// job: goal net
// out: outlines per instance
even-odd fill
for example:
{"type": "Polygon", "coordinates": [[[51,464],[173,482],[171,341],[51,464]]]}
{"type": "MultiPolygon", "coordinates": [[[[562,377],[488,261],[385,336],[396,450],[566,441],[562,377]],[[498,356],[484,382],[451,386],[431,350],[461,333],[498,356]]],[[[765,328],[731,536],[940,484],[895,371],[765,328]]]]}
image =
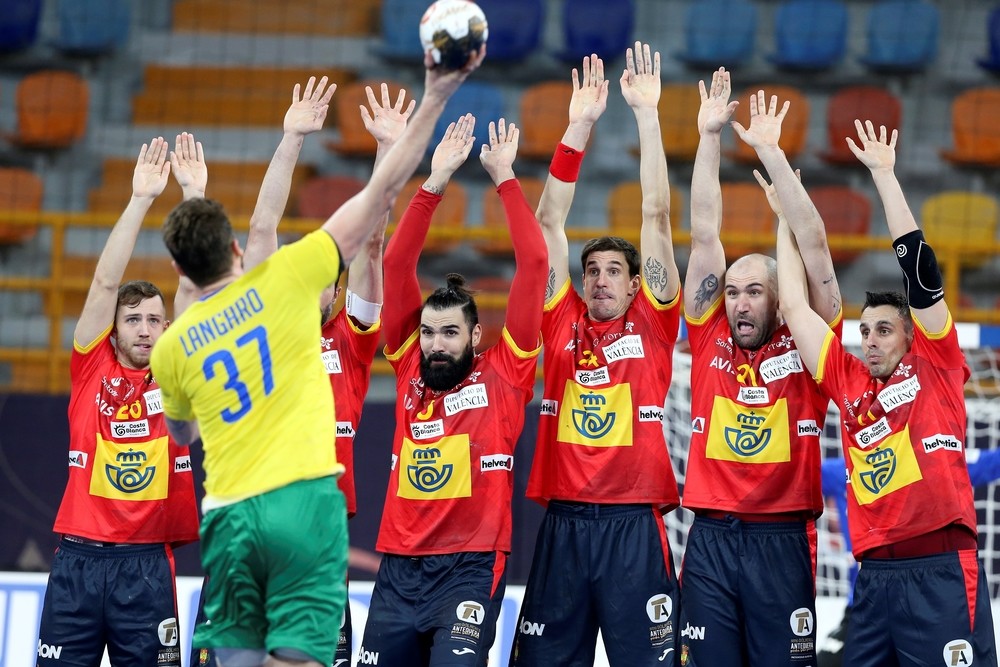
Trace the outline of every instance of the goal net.
{"type": "MultiPolygon", "coordinates": [[[[965,350],[972,375],[966,386],[966,399],[968,416],[967,441],[970,460],[980,452],[1000,448],[1000,350],[992,346],[978,346],[979,332],[976,326],[975,344],[965,350]]],[[[682,491],[686,473],[688,444],[691,436],[690,391],[691,358],[689,353],[679,350],[674,353],[673,381],[665,406],[664,420],[667,440],[679,485],[682,491]]],[[[845,547],[836,506],[831,498],[825,498],[825,511],[817,521],[818,552],[817,596],[846,597],[848,590],[848,572],[854,559],[845,547]]],[[[992,598],[1000,597],[1000,487],[993,482],[975,487],[975,498],[979,527],[980,554],[984,562],[992,598]]],[[[679,565],[694,515],[690,511],[682,508],[667,515],[667,523],[672,549],[679,565]]],[[[839,415],[831,402],[821,440],[822,456],[826,458],[842,457],[839,434],[839,415]]],[[[859,355],[860,348],[848,348],[859,355]]]]}

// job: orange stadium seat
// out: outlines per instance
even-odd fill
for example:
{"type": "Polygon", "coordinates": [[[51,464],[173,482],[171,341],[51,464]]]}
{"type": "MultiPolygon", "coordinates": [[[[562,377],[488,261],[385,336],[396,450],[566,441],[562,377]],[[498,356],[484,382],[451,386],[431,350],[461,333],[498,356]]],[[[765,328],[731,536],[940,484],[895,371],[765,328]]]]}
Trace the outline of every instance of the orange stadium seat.
{"type": "Polygon", "coordinates": [[[86,80],[76,73],[67,71],[43,70],[25,76],[17,85],[16,94],[17,129],[13,135],[8,135],[8,139],[13,143],[24,148],[35,149],[56,149],[67,148],[83,138],[87,130],[89,102],[89,86],[86,80]]]}
{"type": "MultiPolygon", "coordinates": [[[[829,237],[867,237],[870,229],[871,203],[864,195],[846,186],[831,185],[809,188],[809,195],[822,218],[829,237]]],[[[831,255],[835,264],[849,263],[856,259],[863,251],[848,249],[831,249],[831,255]]]]}
{"type": "Polygon", "coordinates": [[[1000,102],[1000,87],[981,87],[965,91],[954,98],[951,107],[951,122],[954,148],[942,150],[941,155],[944,159],[956,166],[994,168],[1000,165],[1000,130],[996,122],[996,111],[1000,102]]]}
{"type": "MultiPolygon", "coordinates": [[[[642,194],[640,181],[628,181],[619,184],[612,189],[608,198],[608,214],[609,226],[612,234],[638,237],[642,221],[642,194]]],[[[683,214],[684,202],[682,193],[678,189],[671,185],[670,190],[670,217],[671,229],[675,231],[679,230],[683,214]]]]}
{"type": "Polygon", "coordinates": [[[478,349],[482,351],[498,342],[505,322],[507,302],[511,288],[511,280],[497,276],[484,276],[470,280],[468,287],[476,292],[475,296],[479,318],[479,322],[482,328],[482,337],[478,349]]]}
{"type": "MultiPolygon", "coordinates": [[[[759,90],[764,89],[766,104],[770,104],[771,95],[777,95],[779,106],[787,100],[791,103],[788,112],[782,124],[780,145],[790,161],[803,151],[806,145],[810,110],[807,96],[798,88],[785,85],[772,85],[764,84],[746,89],[736,98],[740,102],[732,118],[745,127],[749,127],[749,97],[759,90]]],[[[727,152],[727,156],[738,162],[749,164],[759,164],[755,151],[734,135],[734,150],[727,152]]]]}
{"type": "MultiPolygon", "coordinates": [[[[337,140],[327,142],[326,147],[344,156],[367,156],[374,157],[378,144],[365,128],[359,107],[363,106],[368,107],[366,87],[370,86],[380,104],[381,102],[380,86],[383,82],[388,84],[389,99],[394,104],[402,85],[396,81],[371,79],[356,81],[339,87],[332,104],[336,109],[336,126],[339,136],[337,140]]],[[[412,91],[408,91],[406,103],[413,98],[412,91]]],[[[332,126],[328,119],[327,128],[332,126]]]]}
{"type": "Polygon", "coordinates": [[[191,32],[312,35],[321,36],[365,36],[377,33],[380,2],[371,0],[360,2],[352,0],[254,0],[248,3],[244,0],[176,0],[173,4],[173,30],[191,32]]]}
{"type": "MultiPolygon", "coordinates": [[[[474,246],[479,253],[489,256],[513,257],[513,248],[509,235],[505,211],[502,201],[492,186],[484,188],[482,199],[483,217],[483,227],[494,232],[495,237],[475,241],[474,246]]],[[[518,179],[530,207],[533,212],[537,210],[538,203],[544,188],[544,182],[539,179],[525,176],[518,179]]]]}
{"type": "MultiPolygon", "coordinates": [[[[468,196],[465,188],[460,182],[452,181],[447,187],[442,200],[433,214],[428,237],[423,248],[424,254],[445,254],[459,245],[460,239],[455,235],[445,238],[433,238],[435,230],[456,234],[465,224],[468,196]]],[[[427,175],[419,175],[411,178],[404,186],[393,207],[390,218],[390,223],[399,223],[412,197],[427,179],[427,175]]]]}
{"type": "MultiPolygon", "coordinates": [[[[998,221],[998,205],[995,198],[985,194],[963,191],[945,191],[929,197],[921,208],[922,227],[929,243],[935,248],[938,261],[944,264],[947,260],[947,250],[956,248],[963,250],[995,244],[998,221]]],[[[960,252],[958,256],[962,267],[977,268],[990,259],[988,255],[960,252]]]]}
{"type": "Polygon", "coordinates": [[[689,83],[681,84],[666,84],[662,86],[658,109],[664,150],[668,160],[694,161],[700,139],[697,122],[701,101],[698,87],[689,83]]]}
{"type": "Polygon", "coordinates": [[[877,130],[883,124],[889,133],[894,129],[900,129],[902,117],[902,106],[899,98],[884,88],[865,85],[843,87],[829,99],[826,110],[827,146],[819,157],[829,164],[862,166],[850,149],[845,138],[852,137],[857,144],[857,131],[854,123],[855,119],[863,121],[870,120],[877,130]]]}
{"type": "Polygon", "coordinates": [[[748,253],[773,253],[773,237],[776,227],[776,219],[763,191],[757,183],[737,182],[727,182],[721,184],[723,208],[722,236],[728,263],[748,253]],[[736,235],[733,240],[727,239],[731,235],[736,235]],[[768,239],[763,243],[760,238],[768,239]]]}
{"type": "Polygon", "coordinates": [[[37,212],[41,210],[43,193],[43,183],[40,177],[30,170],[14,167],[0,167],[0,244],[13,244],[25,242],[34,237],[37,231],[37,226],[8,223],[6,225],[4,218],[9,213],[37,212]]]}
{"type": "Polygon", "coordinates": [[[317,176],[307,181],[299,188],[297,198],[297,208],[299,217],[325,219],[338,209],[348,200],[364,188],[365,182],[359,179],[343,176],[317,176]]]}
{"type": "Polygon", "coordinates": [[[528,86],[522,93],[519,105],[520,117],[518,124],[520,128],[519,157],[537,160],[549,160],[567,128],[567,111],[573,90],[570,81],[544,81],[528,86]]]}

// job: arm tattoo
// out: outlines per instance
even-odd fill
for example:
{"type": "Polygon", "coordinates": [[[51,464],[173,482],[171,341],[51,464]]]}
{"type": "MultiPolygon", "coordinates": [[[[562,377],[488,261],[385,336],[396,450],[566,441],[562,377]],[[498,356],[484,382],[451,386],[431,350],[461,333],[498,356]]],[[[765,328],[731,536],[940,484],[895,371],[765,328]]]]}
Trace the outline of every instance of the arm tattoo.
{"type": "Polygon", "coordinates": [[[710,304],[714,298],[719,286],[719,279],[713,274],[709,274],[702,282],[695,294],[695,304],[696,308],[700,309],[710,304]]]}
{"type": "Polygon", "coordinates": [[[553,297],[555,293],[556,288],[555,283],[556,276],[554,268],[550,267],[548,275],[546,290],[545,295],[545,300],[547,301],[553,297]]]}
{"type": "Polygon", "coordinates": [[[428,192],[437,195],[443,195],[444,191],[444,188],[439,186],[433,185],[429,185],[425,184],[421,187],[428,192]]]}
{"type": "Polygon", "coordinates": [[[663,264],[653,257],[648,257],[645,263],[644,270],[644,276],[647,283],[654,292],[662,292],[666,290],[668,283],[668,277],[666,269],[663,264]]]}

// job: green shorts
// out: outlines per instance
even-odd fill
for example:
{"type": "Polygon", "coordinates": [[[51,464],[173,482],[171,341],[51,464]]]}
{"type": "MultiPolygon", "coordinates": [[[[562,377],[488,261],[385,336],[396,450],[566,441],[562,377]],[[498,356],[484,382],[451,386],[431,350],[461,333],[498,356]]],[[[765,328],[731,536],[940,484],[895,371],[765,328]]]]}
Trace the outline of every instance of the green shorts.
{"type": "Polygon", "coordinates": [[[207,578],[204,592],[206,622],[198,625],[193,641],[195,645],[210,648],[287,649],[298,649],[326,666],[333,662],[346,595],[348,539],[345,499],[332,476],[292,484],[206,513],[201,525],[201,558],[207,578]]]}

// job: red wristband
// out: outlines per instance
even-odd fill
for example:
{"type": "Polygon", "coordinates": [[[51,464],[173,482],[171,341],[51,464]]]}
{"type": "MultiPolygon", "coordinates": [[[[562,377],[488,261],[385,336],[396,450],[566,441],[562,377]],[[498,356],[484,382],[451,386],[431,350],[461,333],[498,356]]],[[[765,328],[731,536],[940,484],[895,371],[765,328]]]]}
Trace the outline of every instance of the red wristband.
{"type": "Polygon", "coordinates": [[[550,174],[559,180],[565,182],[577,182],[578,176],[585,151],[574,149],[562,143],[559,143],[551,161],[549,170],[550,174]]]}

